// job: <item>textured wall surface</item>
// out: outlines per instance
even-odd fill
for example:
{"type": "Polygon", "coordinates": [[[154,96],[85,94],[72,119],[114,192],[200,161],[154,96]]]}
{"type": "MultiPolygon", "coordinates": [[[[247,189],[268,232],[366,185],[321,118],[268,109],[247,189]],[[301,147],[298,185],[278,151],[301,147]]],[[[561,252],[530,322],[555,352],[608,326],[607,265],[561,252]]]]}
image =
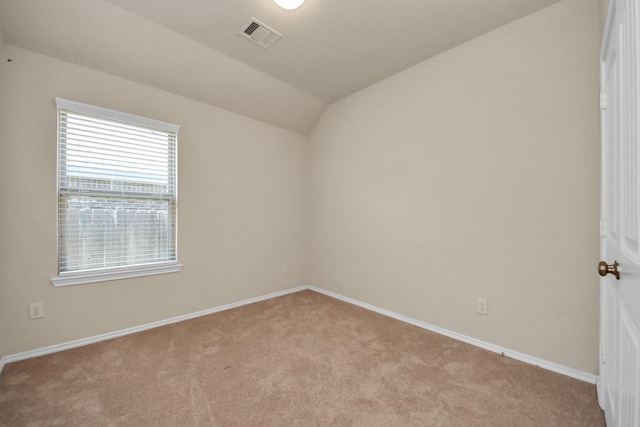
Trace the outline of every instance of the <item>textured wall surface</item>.
{"type": "Polygon", "coordinates": [[[598,96],[599,4],[595,1],[567,0],[503,27],[420,64],[332,105],[311,135],[310,283],[468,336],[591,373],[598,373],[598,277],[594,270],[598,260],[599,180],[599,121],[598,96]],[[476,314],[477,297],[488,299],[489,316],[476,314]]]}
{"type": "Polygon", "coordinates": [[[165,319],[305,284],[306,237],[306,137],[210,106],[136,83],[4,44],[0,73],[0,175],[2,204],[0,210],[0,357],[50,345],[165,319]],[[185,265],[180,273],[59,288],[54,288],[49,279],[57,274],[56,223],[56,109],[55,96],[179,124],[178,261],[185,265]],[[44,301],[45,319],[28,320],[28,303],[44,301]],[[281,273],[285,261],[290,269],[286,276],[281,273]]]}
{"type": "Polygon", "coordinates": [[[598,279],[594,272],[598,259],[599,175],[598,57],[602,3],[595,0],[566,0],[437,56],[332,105],[308,137],[124,79],[4,44],[0,56],[0,357],[157,321],[309,283],[480,340],[591,373],[598,372],[598,279]],[[56,274],[56,96],[179,124],[179,261],[185,265],[180,273],[54,289],[49,280],[56,274]],[[28,303],[44,301],[45,319],[28,321],[28,303]],[[489,300],[489,316],[476,314],[478,296],[489,300]],[[282,275],[282,264],[287,262],[289,273],[282,275]]]}

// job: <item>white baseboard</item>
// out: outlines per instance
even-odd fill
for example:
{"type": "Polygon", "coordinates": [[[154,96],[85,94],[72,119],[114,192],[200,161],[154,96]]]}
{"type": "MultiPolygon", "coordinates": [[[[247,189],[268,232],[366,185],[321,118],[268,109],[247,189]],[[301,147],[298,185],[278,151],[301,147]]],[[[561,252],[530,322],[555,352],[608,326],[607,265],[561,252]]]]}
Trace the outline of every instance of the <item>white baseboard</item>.
{"type": "Polygon", "coordinates": [[[592,384],[596,384],[598,377],[595,375],[568,367],[511,350],[451,331],[417,320],[408,317],[379,307],[310,285],[306,288],[360,307],[404,322],[475,346],[508,357],[551,371],[571,377],[592,384]]]}
{"type": "Polygon", "coordinates": [[[592,384],[596,384],[598,377],[594,375],[498,346],[432,325],[370,304],[310,285],[304,285],[298,287],[253,298],[156,322],[99,335],[3,357],[0,361],[0,374],[6,364],[35,357],[75,348],[159,327],[231,309],[304,290],[311,290],[325,295],[398,320],[499,354],[592,384]]]}
{"type": "Polygon", "coordinates": [[[5,365],[9,363],[36,357],[79,347],[124,336],[143,331],[199,317],[231,309],[285,295],[309,289],[308,285],[304,285],[298,287],[236,302],[221,306],[163,320],[121,330],[67,342],[3,357],[0,361],[0,374],[5,365]]]}

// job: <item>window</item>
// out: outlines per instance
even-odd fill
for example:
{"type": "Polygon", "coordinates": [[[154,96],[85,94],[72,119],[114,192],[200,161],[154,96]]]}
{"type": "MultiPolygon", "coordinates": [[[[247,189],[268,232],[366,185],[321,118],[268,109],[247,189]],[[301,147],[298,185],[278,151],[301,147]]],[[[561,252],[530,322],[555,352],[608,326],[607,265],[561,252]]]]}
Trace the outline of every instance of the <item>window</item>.
{"type": "Polygon", "coordinates": [[[53,285],[60,286],[179,271],[181,267],[177,262],[177,136],[179,126],[62,99],[56,98],[58,110],[58,276],[52,279],[53,285]]]}

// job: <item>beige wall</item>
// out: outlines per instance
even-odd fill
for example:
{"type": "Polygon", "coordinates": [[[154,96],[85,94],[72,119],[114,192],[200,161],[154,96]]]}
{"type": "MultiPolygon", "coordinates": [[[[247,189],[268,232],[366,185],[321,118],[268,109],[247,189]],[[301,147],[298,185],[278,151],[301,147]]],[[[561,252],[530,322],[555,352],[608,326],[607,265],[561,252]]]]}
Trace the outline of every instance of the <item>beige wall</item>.
{"type": "Polygon", "coordinates": [[[0,73],[0,296],[0,357],[50,345],[165,319],[305,284],[306,239],[306,137],[216,108],[106,74],[4,44],[0,73]],[[85,285],[56,288],[49,281],[56,273],[56,112],[54,97],[62,97],[179,124],[179,261],[185,265],[181,273],[85,285]],[[28,321],[28,303],[44,301],[45,319],[28,321]],[[283,261],[289,264],[289,274],[280,273],[283,261]],[[3,59],[9,56],[14,59],[10,64],[3,59]]]}
{"type": "Polygon", "coordinates": [[[606,22],[610,1],[608,0],[600,0],[600,20],[601,28],[600,26],[601,34],[602,34],[604,30],[604,27],[606,22]]]}
{"type": "Polygon", "coordinates": [[[598,81],[599,7],[596,1],[566,0],[416,66],[333,105],[308,138],[172,94],[3,44],[0,68],[0,322],[0,356],[126,328],[309,283],[488,342],[588,372],[597,373],[598,281],[593,272],[598,259],[599,119],[597,108],[598,81]],[[55,96],[81,101],[180,124],[179,260],[185,265],[182,273],[54,289],[49,280],[56,273],[55,96]],[[45,319],[28,321],[28,302],[44,301],[45,319]],[[489,299],[489,317],[475,313],[476,297],[489,299]],[[289,263],[289,274],[281,275],[281,263],[289,263]]]}
{"type": "MultiPolygon", "coordinates": [[[[2,33],[2,29],[0,26],[0,61],[6,62],[6,58],[3,55],[3,50],[4,42],[2,33]]],[[[1,73],[1,69],[0,71],[1,73]]]]}
{"type": "Polygon", "coordinates": [[[310,283],[459,333],[590,373],[598,373],[598,279],[594,269],[598,261],[599,159],[598,63],[599,32],[599,6],[597,1],[566,0],[433,58],[332,105],[311,134],[310,225],[310,283]],[[476,297],[488,298],[489,316],[476,314],[476,297]]]}

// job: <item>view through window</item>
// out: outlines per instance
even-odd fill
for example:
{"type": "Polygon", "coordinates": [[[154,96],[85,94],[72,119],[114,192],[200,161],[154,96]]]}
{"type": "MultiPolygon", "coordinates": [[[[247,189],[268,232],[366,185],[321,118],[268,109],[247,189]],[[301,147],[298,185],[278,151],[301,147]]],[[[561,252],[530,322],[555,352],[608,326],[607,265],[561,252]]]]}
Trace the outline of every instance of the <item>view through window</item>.
{"type": "Polygon", "coordinates": [[[72,273],[176,263],[177,173],[177,126],[166,123],[66,100],[58,99],[58,229],[59,275],[72,273]]]}

